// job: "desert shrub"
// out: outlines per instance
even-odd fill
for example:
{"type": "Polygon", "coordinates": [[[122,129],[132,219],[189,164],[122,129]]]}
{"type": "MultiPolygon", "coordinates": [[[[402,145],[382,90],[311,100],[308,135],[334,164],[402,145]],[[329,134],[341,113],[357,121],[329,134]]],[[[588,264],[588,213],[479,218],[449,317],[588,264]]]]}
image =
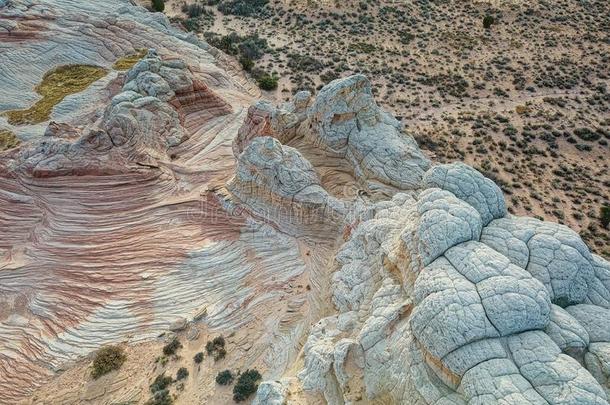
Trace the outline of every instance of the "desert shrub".
{"type": "Polygon", "coordinates": [[[441,95],[450,95],[454,97],[463,97],[468,96],[468,91],[469,83],[464,76],[457,74],[438,74],[433,76],[417,78],[416,81],[428,86],[435,86],[441,95]]]}
{"type": "Polygon", "coordinates": [[[250,16],[261,13],[267,4],[269,0],[226,0],[219,3],[218,10],[224,14],[229,15],[246,16],[250,16]]]}
{"type": "Polygon", "coordinates": [[[181,367],[177,372],[176,379],[178,381],[186,378],[189,374],[188,370],[184,367],[181,367]]]}
{"type": "Polygon", "coordinates": [[[313,57],[307,55],[303,55],[295,53],[288,54],[288,66],[294,70],[298,71],[311,72],[318,72],[324,68],[324,64],[319,60],[313,57]]]}
{"type": "Polygon", "coordinates": [[[171,405],[173,401],[169,394],[169,390],[168,388],[173,382],[172,378],[163,374],[158,375],[150,386],[150,390],[152,394],[152,398],[150,398],[144,405],[171,405]]]}
{"type": "Polygon", "coordinates": [[[220,385],[229,385],[233,382],[234,378],[233,373],[229,370],[226,370],[219,372],[216,377],[216,383],[220,385]]]}
{"type": "Polygon", "coordinates": [[[278,77],[274,75],[264,74],[258,80],[258,84],[261,89],[266,90],[275,90],[278,86],[278,82],[279,78],[278,77]]]}
{"type": "Polygon", "coordinates": [[[334,71],[328,71],[326,72],[321,74],[320,77],[321,81],[324,83],[329,83],[334,80],[339,78],[340,76],[339,74],[334,71]]]}
{"type": "Polygon", "coordinates": [[[254,61],[248,57],[242,56],[239,61],[241,65],[245,71],[251,71],[254,66],[254,61]]]}
{"type": "Polygon", "coordinates": [[[178,349],[182,348],[182,345],[177,338],[174,338],[174,339],[163,347],[163,354],[167,356],[174,355],[178,349]]]}
{"type": "Polygon", "coordinates": [[[204,356],[202,352],[200,352],[196,354],[193,359],[195,363],[200,364],[203,360],[204,356]]]}
{"type": "Polygon", "coordinates": [[[248,370],[239,376],[237,382],[234,387],[233,392],[233,397],[234,401],[239,402],[245,400],[254,393],[255,393],[258,387],[258,381],[263,378],[257,370],[253,369],[254,370],[248,370]]]}
{"type": "Polygon", "coordinates": [[[219,348],[214,354],[214,361],[218,361],[224,358],[226,358],[225,357],[227,353],[225,349],[223,348],[219,348]]]}
{"type": "Polygon", "coordinates": [[[491,25],[495,23],[495,21],[494,17],[490,15],[486,15],[483,19],[483,25],[485,29],[488,29],[492,26],[491,25]]]}
{"type": "Polygon", "coordinates": [[[221,360],[225,357],[227,353],[225,349],[225,340],[222,336],[218,336],[211,341],[208,341],[206,345],[206,350],[208,354],[213,356],[215,361],[221,360]]]}
{"type": "Polygon", "coordinates": [[[600,209],[600,221],[602,225],[604,228],[608,228],[608,227],[610,223],[610,206],[602,206],[600,209]]]}
{"type": "Polygon", "coordinates": [[[93,361],[93,366],[92,377],[96,379],[103,375],[120,368],[125,361],[126,357],[122,348],[118,346],[108,346],[103,348],[102,348],[97,352],[93,361]]]}
{"type": "Polygon", "coordinates": [[[159,12],[163,12],[165,8],[164,0],[151,0],[152,7],[154,11],[159,12]]]}
{"type": "Polygon", "coordinates": [[[594,141],[600,139],[601,137],[598,133],[594,132],[588,128],[578,128],[574,130],[574,134],[580,138],[586,141],[594,141]]]}
{"type": "Polygon", "coordinates": [[[173,401],[169,394],[169,391],[166,389],[163,390],[154,392],[152,398],[145,402],[145,405],[172,405],[173,401]]]}
{"type": "Polygon", "coordinates": [[[186,19],[181,21],[181,22],[185,30],[190,31],[198,31],[200,27],[199,20],[200,19],[194,18],[190,18],[186,19]]]}
{"type": "Polygon", "coordinates": [[[206,13],[206,10],[203,4],[199,4],[195,3],[196,4],[185,4],[181,7],[181,11],[186,14],[187,14],[189,18],[193,18],[201,16],[201,15],[206,13]]]}
{"type": "Polygon", "coordinates": [[[163,374],[159,374],[161,375],[158,375],[150,386],[150,391],[153,393],[160,391],[166,390],[173,382],[172,378],[163,374]]]}
{"type": "Polygon", "coordinates": [[[238,46],[241,55],[254,60],[260,59],[264,55],[268,48],[267,40],[259,37],[257,33],[246,37],[241,37],[241,42],[238,46]]]}
{"type": "Polygon", "coordinates": [[[206,350],[208,354],[213,354],[214,351],[225,347],[225,341],[224,337],[220,336],[219,336],[210,341],[208,341],[206,345],[206,350]]]}

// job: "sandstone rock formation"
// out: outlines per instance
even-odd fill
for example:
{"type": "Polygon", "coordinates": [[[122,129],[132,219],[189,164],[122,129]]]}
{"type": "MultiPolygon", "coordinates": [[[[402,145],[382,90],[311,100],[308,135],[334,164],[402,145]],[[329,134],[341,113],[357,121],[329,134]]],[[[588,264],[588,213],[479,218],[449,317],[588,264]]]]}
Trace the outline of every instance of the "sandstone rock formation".
{"type": "MultiPolygon", "coordinates": [[[[304,390],[322,393],[328,404],[355,403],[363,398],[394,403],[592,403],[607,404],[607,374],[602,371],[603,356],[592,343],[599,340],[608,345],[608,293],[608,262],[591,254],[577,234],[562,225],[508,215],[500,188],[472,168],[461,163],[431,166],[414,151],[412,139],[375,117],[384,116],[370,100],[370,89],[364,77],[355,76],[333,82],[323,89],[303,120],[313,123],[305,138],[316,146],[342,156],[353,165],[355,178],[365,184],[371,179],[399,189],[389,199],[368,205],[352,205],[358,213],[345,216],[344,226],[350,226],[350,236],[336,254],[331,290],[336,313],[314,324],[304,348],[304,368],[298,375],[304,390]],[[375,170],[391,166],[392,156],[401,156],[406,165],[396,172],[375,170]],[[376,158],[356,160],[352,157],[364,148],[376,158]],[[375,151],[390,151],[381,158],[375,151]]],[[[261,141],[281,147],[266,137],[255,139],[250,128],[248,137],[239,139],[238,172],[253,165],[252,152],[266,161],[259,147],[261,141]]],[[[287,135],[272,119],[280,113],[266,105],[267,114],[261,121],[271,118],[269,128],[259,134],[290,141],[296,134],[287,135]]],[[[298,176],[287,186],[286,176],[276,175],[266,179],[267,189],[295,187],[293,201],[298,204],[298,191],[303,187],[298,176]]],[[[303,170],[311,172],[311,164],[299,163],[303,170]]],[[[265,384],[263,398],[272,389],[265,384]]],[[[299,154],[291,148],[284,147],[293,155],[299,154]]]]}
{"type": "MultiPolygon", "coordinates": [[[[71,63],[94,64],[110,69],[107,77],[56,105],[47,124],[11,126],[1,117],[0,122],[24,140],[21,146],[0,154],[0,386],[6,404],[22,400],[67,362],[108,343],[141,341],[190,326],[193,341],[202,333],[231,335],[230,368],[258,368],[265,378],[253,400],[255,404],[311,403],[490,404],[607,404],[610,391],[610,263],[591,253],[576,233],[562,225],[508,215],[500,188],[476,170],[461,163],[438,165],[428,159],[396,119],[376,105],[368,80],[361,74],[333,81],[315,95],[302,91],[280,107],[258,101],[217,63],[209,46],[172,28],[166,19],[125,1],[0,0],[0,38],[7,39],[0,68],[0,111],[27,107],[36,99],[32,89],[48,69],[71,63]],[[152,50],[125,74],[111,69],[116,58],[143,47],[152,50]]],[[[105,392],[105,402],[144,401],[149,383],[144,379],[144,390],[132,380],[105,392]]],[[[184,403],[227,403],[226,393],[209,384],[200,392],[185,390],[178,399],[184,403]]],[[[91,395],[72,388],[44,398],[52,403],[90,402],[91,395]]]]}

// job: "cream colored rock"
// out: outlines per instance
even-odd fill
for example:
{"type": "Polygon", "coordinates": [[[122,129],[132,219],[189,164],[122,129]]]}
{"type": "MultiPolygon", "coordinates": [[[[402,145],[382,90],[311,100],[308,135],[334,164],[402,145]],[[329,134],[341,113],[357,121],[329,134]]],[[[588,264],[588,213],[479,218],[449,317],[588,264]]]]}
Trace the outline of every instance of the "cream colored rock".
{"type": "Polygon", "coordinates": [[[66,63],[95,63],[110,70],[108,76],[81,94],[74,95],[52,114],[53,124],[17,129],[33,133],[33,140],[0,156],[0,307],[0,386],[4,400],[12,404],[27,397],[39,383],[55,378],[34,402],[73,403],[82,400],[111,402],[146,402],[154,364],[140,371],[132,364],[117,372],[111,390],[86,380],[88,361],[55,377],[52,372],[108,343],[147,341],[162,346],[167,338],[182,337],[185,354],[212,336],[224,335],[229,349],[223,363],[190,374],[205,384],[184,383],[182,391],[172,391],[182,403],[227,403],[231,394],[205,375],[216,367],[259,370],[264,379],[252,401],[256,404],[310,403],[465,404],[608,404],[610,265],[590,251],[577,234],[564,226],[508,215],[500,188],[473,168],[460,163],[433,165],[392,116],[377,107],[369,81],[360,74],[331,82],[316,95],[297,93],[291,102],[278,106],[254,100],[213,56],[214,51],[194,37],[177,31],[162,14],[149,12],[126,1],[16,0],[0,4],[0,21],[20,33],[23,21],[36,21],[47,35],[6,44],[0,69],[0,110],[27,107],[35,101],[33,87],[48,69],[66,63]],[[129,71],[121,74],[111,67],[119,57],[141,47],[153,49],[129,71]],[[340,179],[341,187],[357,189],[352,194],[332,187],[340,179]],[[187,331],[187,319],[197,320],[187,331]]]}

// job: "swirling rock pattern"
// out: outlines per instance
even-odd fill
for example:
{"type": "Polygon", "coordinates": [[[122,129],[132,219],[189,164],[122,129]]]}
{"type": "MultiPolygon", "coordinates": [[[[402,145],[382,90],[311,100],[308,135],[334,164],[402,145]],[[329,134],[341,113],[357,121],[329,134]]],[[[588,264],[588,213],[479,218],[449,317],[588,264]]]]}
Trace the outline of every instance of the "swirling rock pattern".
{"type": "MultiPolygon", "coordinates": [[[[110,342],[148,340],[184,321],[202,322],[215,334],[248,330],[239,347],[238,368],[258,368],[264,377],[254,400],[256,404],[308,403],[511,404],[607,404],[610,375],[610,263],[591,253],[577,234],[565,226],[507,214],[501,189],[480,173],[463,163],[434,165],[393,117],[376,105],[367,77],[358,75],[332,81],[315,97],[303,91],[281,106],[254,100],[240,83],[222,69],[208,45],[173,28],[165,18],[124,1],[18,0],[0,3],[0,38],[10,38],[2,50],[0,110],[25,108],[36,100],[33,88],[48,69],[68,63],[97,64],[109,70],[108,76],[57,105],[48,124],[10,128],[26,142],[0,156],[0,402],[12,403],[27,396],[66,362],[110,342]],[[126,74],[111,69],[116,59],[138,48],[152,49],[126,74]],[[327,166],[350,172],[340,179],[358,190],[352,194],[335,190],[327,166]]],[[[212,390],[206,397],[213,404],[223,396],[212,390]]]]}

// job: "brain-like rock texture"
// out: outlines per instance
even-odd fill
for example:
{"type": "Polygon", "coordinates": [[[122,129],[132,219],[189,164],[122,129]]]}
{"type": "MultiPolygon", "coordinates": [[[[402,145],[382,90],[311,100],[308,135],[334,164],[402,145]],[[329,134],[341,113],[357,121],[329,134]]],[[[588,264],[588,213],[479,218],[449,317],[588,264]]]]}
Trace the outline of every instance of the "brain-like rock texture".
{"type": "MultiPolygon", "coordinates": [[[[21,146],[0,154],[0,374],[0,403],[18,403],[68,362],[109,343],[148,341],[171,329],[198,339],[201,334],[226,335],[231,369],[256,368],[264,375],[253,404],[315,403],[344,404],[608,404],[610,364],[610,263],[591,252],[577,234],[563,225],[508,215],[500,187],[463,163],[433,164],[394,118],[376,104],[369,80],[362,74],[335,80],[315,94],[300,92],[282,106],[255,99],[241,77],[227,73],[215,49],[172,27],[166,18],[125,1],[0,0],[0,38],[3,42],[0,70],[0,112],[28,107],[38,99],[34,88],[48,70],[68,64],[92,64],[106,69],[106,76],[58,103],[45,123],[12,125],[0,113],[0,123],[25,141],[21,146]],[[150,50],[126,72],[113,67],[117,59],[143,48],[150,50]]],[[[114,379],[104,403],[146,402],[148,375],[140,379],[114,379]]],[[[187,383],[178,398],[184,403],[225,403],[229,397],[221,388],[187,383]]],[[[58,384],[47,403],[88,403],[92,396],[84,384],[58,384]]]]}
{"type": "Polygon", "coordinates": [[[450,191],[473,207],[479,212],[483,225],[487,225],[492,219],[504,217],[506,214],[506,209],[504,199],[501,191],[497,185],[472,168],[462,163],[456,163],[436,166],[427,171],[424,177],[423,182],[424,187],[428,188],[435,187],[450,191]]]}
{"type": "Polygon", "coordinates": [[[429,161],[422,153],[413,139],[400,133],[400,125],[396,119],[378,107],[372,95],[370,83],[365,76],[357,75],[345,79],[335,80],[321,90],[310,110],[310,118],[313,129],[311,136],[316,144],[332,153],[342,156],[353,165],[356,176],[364,181],[369,180],[376,181],[399,188],[414,188],[419,184],[425,171],[429,166],[429,161]]]}

